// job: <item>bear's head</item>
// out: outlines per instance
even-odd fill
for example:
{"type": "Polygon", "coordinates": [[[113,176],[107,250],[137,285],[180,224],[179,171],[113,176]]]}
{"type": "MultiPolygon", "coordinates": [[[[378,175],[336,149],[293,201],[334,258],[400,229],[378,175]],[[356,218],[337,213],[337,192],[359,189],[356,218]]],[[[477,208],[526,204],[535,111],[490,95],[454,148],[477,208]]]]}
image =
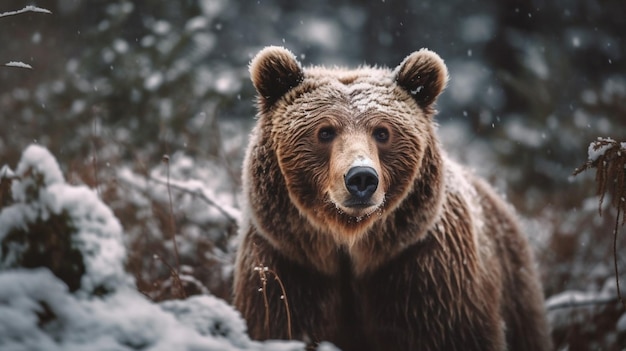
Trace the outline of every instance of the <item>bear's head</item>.
{"type": "MultiPolygon", "coordinates": [[[[302,220],[320,232],[328,233],[341,243],[352,244],[361,237],[378,221],[384,221],[415,189],[420,178],[431,171],[432,166],[424,162],[436,145],[434,134],[434,102],[447,83],[448,73],[443,61],[433,52],[422,49],[406,57],[395,70],[367,67],[352,70],[317,67],[303,68],[291,52],[281,47],[269,47],[262,50],[251,62],[250,71],[253,84],[258,93],[258,123],[247,158],[249,172],[254,172],[255,182],[254,191],[268,193],[262,197],[277,204],[263,204],[253,199],[253,212],[273,210],[283,212],[272,214],[278,217],[287,216],[288,207],[293,206],[302,220]],[[269,192],[287,192],[290,204],[286,204],[279,196],[269,192]],[[276,162],[279,172],[271,173],[272,162],[276,162]]],[[[428,206],[428,194],[419,194],[418,200],[424,198],[424,206],[428,206]]],[[[279,225],[279,220],[275,220],[264,226],[279,225]]]]}

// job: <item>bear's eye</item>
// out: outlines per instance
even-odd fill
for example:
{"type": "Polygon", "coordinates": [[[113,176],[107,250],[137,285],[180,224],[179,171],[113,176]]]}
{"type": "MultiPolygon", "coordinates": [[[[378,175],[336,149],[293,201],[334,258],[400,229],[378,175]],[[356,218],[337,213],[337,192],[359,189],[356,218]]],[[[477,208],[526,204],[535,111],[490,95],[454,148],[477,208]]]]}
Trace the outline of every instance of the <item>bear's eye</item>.
{"type": "Polygon", "coordinates": [[[331,127],[322,127],[318,132],[318,137],[319,141],[325,143],[329,142],[333,140],[336,134],[335,130],[331,127]]]}
{"type": "Polygon", "coordinates": [[[377,142],[384,143],[388,141],[389,139],[389,132],[387,128],[381,127],[380,128],[376,128],[373,133],[373,136],[377,142]]]}

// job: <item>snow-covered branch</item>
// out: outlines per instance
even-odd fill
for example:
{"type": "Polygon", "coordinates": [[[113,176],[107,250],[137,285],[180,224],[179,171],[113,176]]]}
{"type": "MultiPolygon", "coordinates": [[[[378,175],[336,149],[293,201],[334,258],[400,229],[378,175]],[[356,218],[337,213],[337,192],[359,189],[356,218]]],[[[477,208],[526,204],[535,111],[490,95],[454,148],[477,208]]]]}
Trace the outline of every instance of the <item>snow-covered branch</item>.
{"type": "Polygon", "coordinates": [[[181,182],[170,180],[170,181],[151,176],[149,179],[157,183],[168,186],[177,190],[197,197],[209,205],[214,207],[232,223],[236,223],[239,216],[239,211],[229,206],[222,206],[215,201],[206,189],[195,182],[181,182]]]}
{"type": "Polygon", "coordinates": [[[591,293],[576,291],[566,291],[551,297],[546,301],[545,308],[549,311],[566,308],[573,308],[600,305],[604,305],[618,302],[619,300],[617,296],[608,296],[607,294],[591,293]]]}
{"type": "Polygon", "coordinates": [[[4,66],[9,67],[17,68],[32,69],[32,66],[28,64],[21,62],[12,61],[5,64],[4,65],[4,66]]]}
{"type": "Polygon", "coordinates": [[[0,18],[5,17],[17,15],[29,12],[52,14],[52,12],[46,9],[31,5],[29,5],[20,10],[1,13],[0,14],[0,18]]]}

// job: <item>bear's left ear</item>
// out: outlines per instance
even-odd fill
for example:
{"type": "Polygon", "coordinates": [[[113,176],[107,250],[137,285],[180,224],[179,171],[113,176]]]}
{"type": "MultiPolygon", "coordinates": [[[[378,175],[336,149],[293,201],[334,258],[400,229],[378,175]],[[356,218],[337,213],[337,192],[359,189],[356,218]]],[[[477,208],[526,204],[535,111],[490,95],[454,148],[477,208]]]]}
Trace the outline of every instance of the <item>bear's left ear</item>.
{"type": "Polygon", "coordinates": [[[402,62],[394,71],[396,83],[401,87],[411,94],[420,107],[427,109],[434,103],[436,99],[446,86],[448,79],[448,71],[442,59],[435,53],[426,49],[422,49],[407,56],[402,62]]]}
{"type": "Polygon", "coordinates": [[[269,109],[277,100],[290,90],[302,82],[304,75],[301,65],[290,51],[282,47],[274,46],[269,46],[260,51],[252,60],[249,67],[252,82],[259,95],[259,100],[261,107],[265,110],[269,109]]]}

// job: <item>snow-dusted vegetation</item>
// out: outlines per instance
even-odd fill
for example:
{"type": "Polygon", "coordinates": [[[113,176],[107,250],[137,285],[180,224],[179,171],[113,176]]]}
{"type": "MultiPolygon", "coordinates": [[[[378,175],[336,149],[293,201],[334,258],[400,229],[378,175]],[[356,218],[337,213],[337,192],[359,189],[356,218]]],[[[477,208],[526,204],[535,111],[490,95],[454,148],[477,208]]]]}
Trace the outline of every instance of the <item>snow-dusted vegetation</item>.
{"type": "MultiPolygon", "coordinates": [[[[87,343],[106,349],[276,349],[278,344],[253,343],[245,335],[245,325],[229,304],[235,239],[241,159],[254,112],[254,95],[246,70],[250,59],[263,45],[287,45],[304,64],[357,65],[364,63],[394,66],[409,53],[424,46],[441,54],[450,70],[450,82],[438,105],[439,133],[448,152],[494,184],[517,209],[533,243],[546,294],[555,345],[560,350],[621,350],[626,344],[626,312],[618,300],[613,255],[616,194],[608,188],[599,216],[594,171],[571,177],[577,166],[601,156],[601,150],[588,148],[599,137],[626,142],[626,67],[624,2],[587,0],[479,2],[454,1],[317,1],[313,2],[197,0],[189,1],[109,1],[59,0],[37,3],[11,0],[0,3],[1,39],[0,76],[0,349],[83,349],[87,343]]],[[[617,264],[622,291],[626,285],[626,228],[619,226],[616,239],[617,264]]],[[[283,349],[303,349],[300,343],[286,343],[283,349]]]]}
{"type": "MultiPolygon", "coordinates": [[[[134,286],[132,277],[124,271],[125,252],[120,224],[111,211],[98,197],[96,192],[84,186],[74,186],[66,184],[54,157],[43,147],[31,144],[24,152],[16,171],[11,173],[11,204],[0,211],[0,329],[0,349],[7,350],[248,350],[304,350],[304,344],[296,342],[254,342],[247,337],[245,323],[237,312],[224,301],[206,293],[181,300],[170,300],[157,304],[140,293],[134,286]]],[[[321,347],[330,350],[330,344],[321,347]]]]}

